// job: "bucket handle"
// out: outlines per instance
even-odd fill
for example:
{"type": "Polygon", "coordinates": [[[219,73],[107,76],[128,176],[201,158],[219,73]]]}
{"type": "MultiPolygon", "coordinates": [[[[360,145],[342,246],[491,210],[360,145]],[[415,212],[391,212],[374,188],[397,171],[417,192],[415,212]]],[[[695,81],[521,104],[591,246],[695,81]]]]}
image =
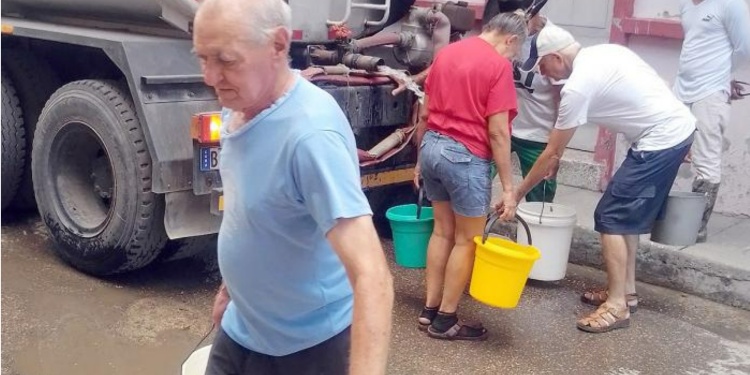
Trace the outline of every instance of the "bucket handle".
{"type": "MultiPolygon", "coordinates": [[[[485,243],[489,235],[491,229],[494,224],[499,218],[496,212],[493,212],[488,218],[488,220],[484,230],[482,240],[482,244],[485,243]]],[[[515,218],[518,222],[522,224],[526,232],[529,246],[533,245],[532,244],[532,239],[529,227],[525,220],[521,218],[517,213],[515,218]]]]}
{"type": "Polygon", "coordinates": [[[417,206],[416,217],[418,221],[421,217],[422,205],[424,198],[424,190],[422,187],[421,180],[420,182],[420,186],[418,189],[418,197],[417,206]]]}

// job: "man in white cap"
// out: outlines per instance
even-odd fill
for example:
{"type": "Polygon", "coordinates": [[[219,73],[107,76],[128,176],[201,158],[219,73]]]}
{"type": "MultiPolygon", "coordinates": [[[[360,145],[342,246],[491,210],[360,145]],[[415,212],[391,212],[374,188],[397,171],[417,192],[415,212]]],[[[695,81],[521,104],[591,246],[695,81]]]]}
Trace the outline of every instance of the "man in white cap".
{"type": "Polygon", "coordinates": [[[635,291],[635,258],[640,234],[650,233],[653,224],[661,213],[681,163],[692,143],[696,120],[685,105],[677,100],[665,83],[652,68],[634,53],[623,46],[606,44],[582,48],[568,32],[554,25],[547,25],[533,39],[530,57],[522,66],[523,70],[530,71],[538,68],[543,75],[555,80],[568,79],[562,91],[558,118],[546,148],[517,190],[516,195],[519,199],[546,176],[555,171],[566,147],[578,127],[590,122],[623,134],[632,145],[625,160],[613,177],[594,212],[595,230],[601,234],[602,251],[608,275],[607,289],[585,292],[581,299],[585,302],[600,306],[597,310],[577,322],[577,327],[584,331],[598,333],[630,326],[630,314],[638,306],[635,291]]]}

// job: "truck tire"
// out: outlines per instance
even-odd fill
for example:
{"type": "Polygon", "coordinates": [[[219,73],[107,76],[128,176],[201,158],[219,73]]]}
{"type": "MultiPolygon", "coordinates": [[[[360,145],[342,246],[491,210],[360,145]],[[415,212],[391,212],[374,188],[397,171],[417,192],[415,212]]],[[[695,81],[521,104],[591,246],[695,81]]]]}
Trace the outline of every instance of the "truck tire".
{"type": "Polygon", "coordinates": [[[114,81],[98,80],[82,80],[67,84],[54,93],[42,112],[37,126],[32,153],[32,170],[36,199],[40,214],[57,245],[55,249],[61,258],[83,272],[99,276],[114,274],[137,269],[147,265],[157,258],[167,239],[164,227],[165,198],[152,192],[152,167],[150,154],[131,98],[126,90],[114,81]]]}
{"type": "Polygon", "coordinates": [[[23,122],[22,112],[14,85],[6,75],[3,68],[0,79],[2,84],[2,107],[1,130],[2,134],[1,169],[1,207],[3,211],[12,201],[18,190],[23,171],[26,153],[25,133],[23,122]]]}
{"type": "MultiPolygon", "coordinates": [[[[8,70],[8,74],[14,81],[21,107],[23,111],[26,137],[26,149],[30,155],[36,126],[39,116],[47,100],[61,85],[60,80],[46,61],[23,49],[3,49],[3,63],[8,70]]],[[[12,208],[24,210],[31,210],[35,208],[34,193],[32,181],[31,162],[27,156],[18,194],[12,204],[12,208]]]]}
{"type": "Polygon", "coordinates": [[[412,184],[399,184],[401,185],[386,186],[373,189],[366,192],[369,201],[373,212],[373,222],[380,237],[387,239],[392,239],[392,234],[389,222],[385,215],[386,211],[390,208],[398,205],[413,204],[417,202],[417,194],[412,184]]]}

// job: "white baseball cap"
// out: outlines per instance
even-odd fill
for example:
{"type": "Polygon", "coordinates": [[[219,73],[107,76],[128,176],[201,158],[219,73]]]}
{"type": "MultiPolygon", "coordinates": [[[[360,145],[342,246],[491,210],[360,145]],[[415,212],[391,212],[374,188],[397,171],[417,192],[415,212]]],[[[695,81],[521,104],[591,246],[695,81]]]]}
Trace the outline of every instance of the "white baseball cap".
{"type": "Polygon", "coordinates": [[[529,58],[521,65],[521,70],[528,72],[535,69],[542,57],[559,51],[568,47],[576,42],[575,38],[567,31],[549,22],[532,38],[529,58]]]}

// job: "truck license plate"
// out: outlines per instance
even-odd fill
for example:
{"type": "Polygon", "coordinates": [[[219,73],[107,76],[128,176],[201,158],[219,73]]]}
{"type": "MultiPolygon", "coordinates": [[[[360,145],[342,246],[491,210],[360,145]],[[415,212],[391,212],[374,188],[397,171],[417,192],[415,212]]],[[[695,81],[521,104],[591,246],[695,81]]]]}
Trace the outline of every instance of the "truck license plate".
{"type": "Polygon", "coordinates": [[[219,166],[220,147],[200,147],[200,171],[203,172],[217,170],[219,166]]]}

